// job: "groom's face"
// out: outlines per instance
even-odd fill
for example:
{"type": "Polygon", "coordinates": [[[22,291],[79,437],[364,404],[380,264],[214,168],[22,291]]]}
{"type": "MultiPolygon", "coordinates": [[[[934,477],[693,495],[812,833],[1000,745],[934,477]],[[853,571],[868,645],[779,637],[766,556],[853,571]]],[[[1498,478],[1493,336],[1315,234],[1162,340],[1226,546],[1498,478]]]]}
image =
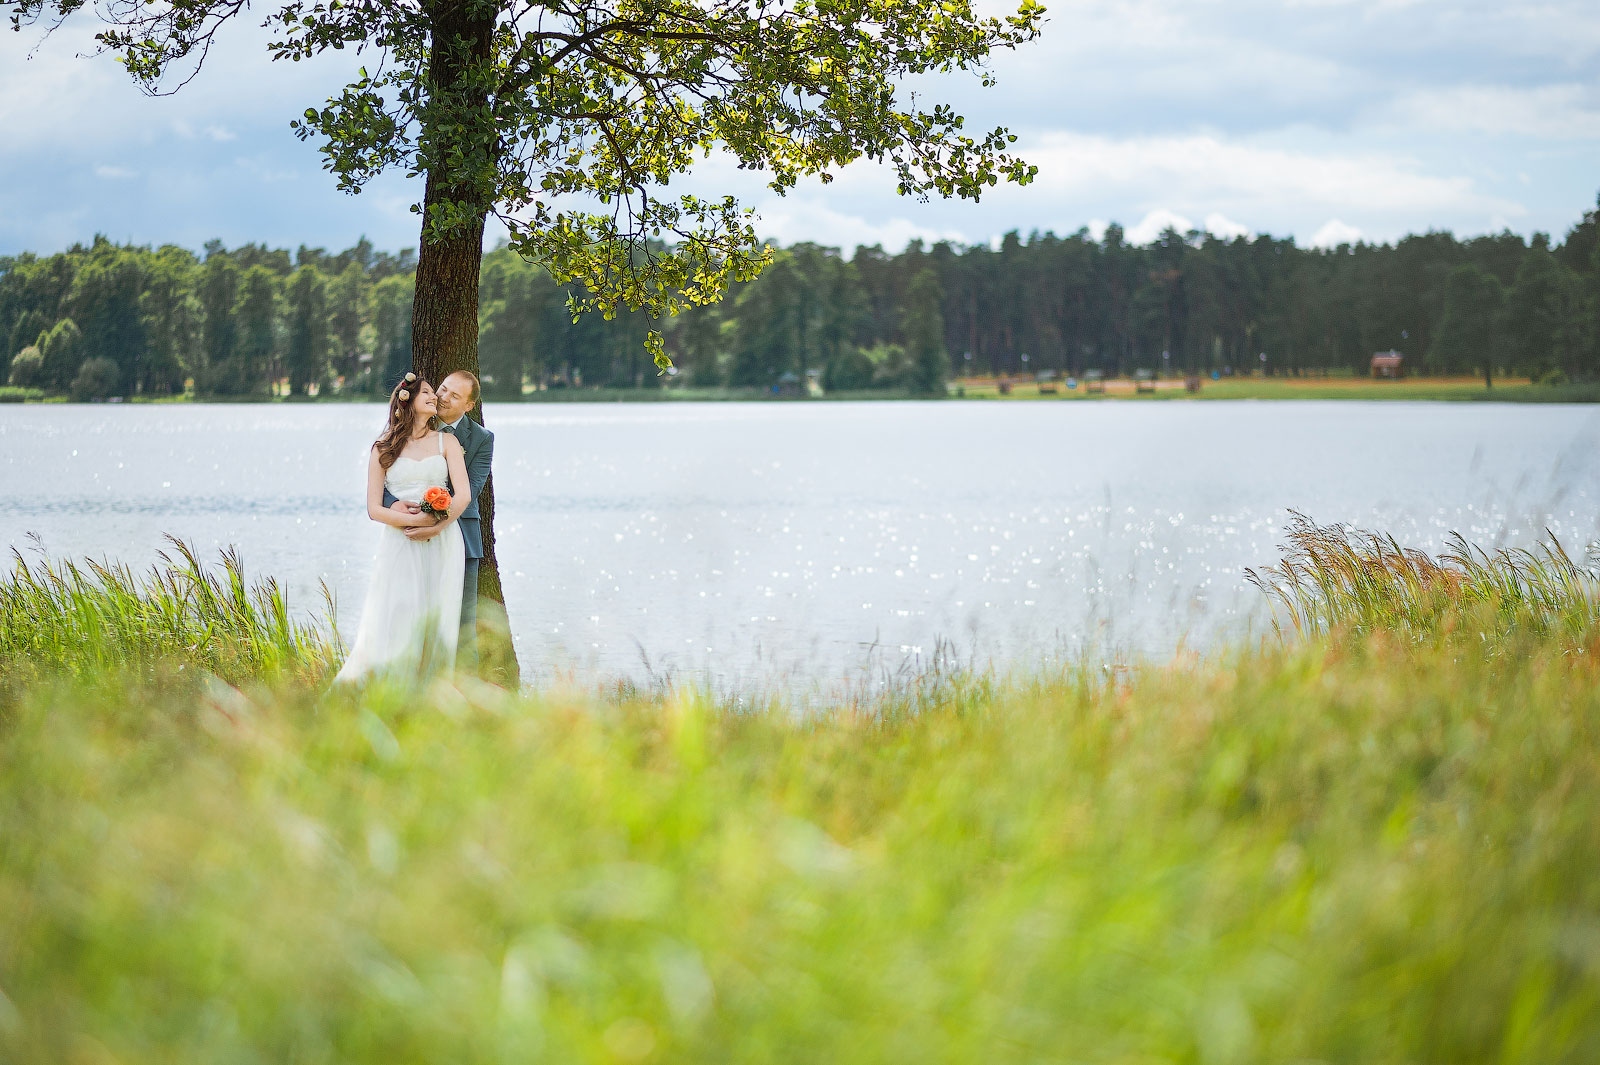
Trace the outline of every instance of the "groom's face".
{"type": "Polygon", "coordinates": [[[461,376],[453,374],[446,377],[440,384],[436,392],[438,415],[445,423],[452,423],[467,411],[470,405],[470,384],[461,376]]]}

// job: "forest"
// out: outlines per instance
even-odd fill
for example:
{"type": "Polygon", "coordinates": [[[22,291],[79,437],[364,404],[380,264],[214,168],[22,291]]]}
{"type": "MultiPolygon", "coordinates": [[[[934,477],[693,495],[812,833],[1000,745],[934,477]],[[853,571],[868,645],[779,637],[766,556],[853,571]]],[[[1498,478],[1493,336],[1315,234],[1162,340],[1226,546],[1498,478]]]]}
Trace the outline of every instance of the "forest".
{"type": "MultiPolygon", "coordinates": [[[[721,387],[772,390],[812,378],[828,392],[886,390],[943,395],[947,379],[974,374],[1058,374],[1364,372],[1373,352],[1399,350],[1413,373],[1515,375],[1551,382],[1600,378],[1600,210],[1587,212],[1560,240],[1509,233],[1460,239],[1435,231],[1387,242],[1304,249],[1290,239],[1168,232],[1147,245],[1132,244],[1116,224],[1101,234],[1010,233],[993,245],[912,244],[896,255],[875,246],[842,251],[805,242],[775,251],[768,269],[721,302],[660,323],[675,369],[660,379],[643,345],[652,321],[641,315],[572,317],[568,289],[503,247],[485,253],[479,294],[480,360],[486,394],[504,400],[547,388],[721,387]]],[[[9,391],[90,400],[117,396],[214,398],[363,396],[384,393],[409,363],[414,251],[380,252],[364,239],[342,252],[209,242],[198,254],[181,247],[120,245],[100,236],[56,254],[0,256],[0,368],[9,391]]]]}

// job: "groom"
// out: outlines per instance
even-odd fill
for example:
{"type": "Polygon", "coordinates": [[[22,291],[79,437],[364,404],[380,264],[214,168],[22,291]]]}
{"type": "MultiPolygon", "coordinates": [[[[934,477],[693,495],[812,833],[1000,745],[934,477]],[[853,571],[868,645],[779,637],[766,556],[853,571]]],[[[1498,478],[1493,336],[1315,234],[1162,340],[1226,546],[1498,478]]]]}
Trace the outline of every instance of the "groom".
{"type": "MultiPolygon", "coordinates": [[[[462,369],[447,375],[436,389],[437,414],[444,432],[452,433],[462,445],[471,493],[471,501],[458,519],[465,546],[466,561],[464,574],[459,655],[463,663],[470,666],[476,663],[476,624],[479,567],[484,555],[478,500],[490,475],[494,444],[493,434],[467,415],[478,403],[481,391],[478,377],[462,369]]],[[[428,527],[409,528],[403,531],[412,540],[427,540],[441,534],[443,523],[428,527]]],[[[418,511],[417,505],[397,501],[386,492],[384,502],[391,508],[407,507],[412,514],[418,511]]]]}

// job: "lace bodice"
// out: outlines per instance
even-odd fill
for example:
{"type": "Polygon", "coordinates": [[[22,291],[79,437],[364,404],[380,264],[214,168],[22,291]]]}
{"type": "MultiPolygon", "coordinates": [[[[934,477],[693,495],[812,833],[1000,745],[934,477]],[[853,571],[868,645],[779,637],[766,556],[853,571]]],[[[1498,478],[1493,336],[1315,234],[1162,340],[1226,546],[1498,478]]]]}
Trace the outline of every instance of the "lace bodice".
{"type": "Polygon", "coordinates": [[[386,472],[384,484],[386,488],[396,499],[419,503],[425,491],[431,487],[447,487],[448,467],[443,452],[443,439],[440,433],[439,442],[440,453],[415,460],[401,455],[386,472]]]}

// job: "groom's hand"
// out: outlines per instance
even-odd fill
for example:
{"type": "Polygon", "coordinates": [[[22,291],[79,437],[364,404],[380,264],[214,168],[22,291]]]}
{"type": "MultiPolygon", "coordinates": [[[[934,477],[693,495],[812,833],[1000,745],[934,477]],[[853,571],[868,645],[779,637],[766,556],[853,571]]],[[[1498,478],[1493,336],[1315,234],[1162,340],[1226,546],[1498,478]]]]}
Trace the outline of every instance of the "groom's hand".
{"type": "Polygon", "coordinates": [[[435,522],[425,526],[412,527],[402,530],[407,537],[415,541],[425,541],[430,540],[439,534],[442,530],[442,523],[435,522]]]}
{"type": "Polygon", "coordinates": [[[405,519],[409,519],[405,524],[411,527],[423,527],[433,524],[437,519],[435,515],[423,513],[420,506],[416,503],[403,500],[398,500],[388,508],[394,513],[405,519]]]}

